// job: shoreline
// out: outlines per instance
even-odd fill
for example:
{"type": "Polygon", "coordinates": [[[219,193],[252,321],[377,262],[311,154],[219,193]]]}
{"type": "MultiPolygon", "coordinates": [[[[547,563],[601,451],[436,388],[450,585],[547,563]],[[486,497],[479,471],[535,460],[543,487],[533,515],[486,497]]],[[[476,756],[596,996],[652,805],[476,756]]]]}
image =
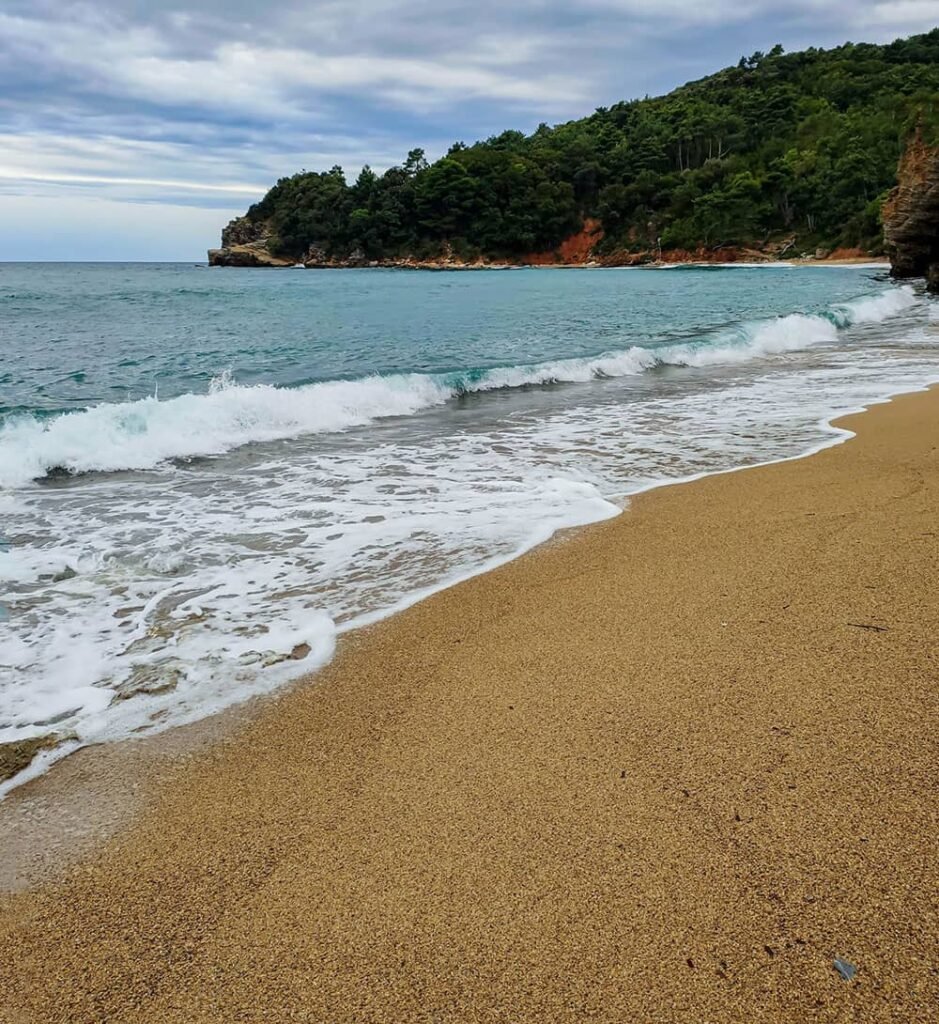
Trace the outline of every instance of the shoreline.
{"type": "Polygon", "coordinates": [[[612,262],[596,259],[572,262],[467,262],[440,260],[415,260],[409,259],[363,262],[342,261],[307,264],[277,258],[271,262],[243,263],[214,262],[211,258],[206,266],[210,268],[232,269],[317,270],[395,270],[440,272],[452,271],[565,270],[621,270],[650,269],[655,270],[679,267],[744,267],[782,266],[795,267],[835,267],[846,266],[891,268],[891,262],[885,257],[870,257],[757,259],[751,260],[693,259],[656,260],[645,262],[612,262]]]}
{"type": "MultiPolygon", "coordinates": [[[[129,736],[114,740],[75,745],[67,738],[54,746],[42,749],[25,768],[0,782],[0,834],[11,809],[5,806],[15,793],[12,821],[23,823],[23,807],[32,799],[32,791],[20,792],[25,786],[57,786],[47,778],[78,755],[95,759],[101,750],[120,761],[124,747],[130,748],[129,762],[137,762],[139,752],[146,751],[142,759],[159,766],[179,752],[214,741],[238,726],[226,723],[244,721],[258,709],[297,686],[315,686],[317,677],[340,656],[336,649],[327,662],[278,686],[188,723],[154,731],[140,737],[129,736]]],[[[655,480],[631,490],[604,495],[604,500],[619,509],[608,516],[565,526],[546,536],[534,537],[526,545],[508,555],[492,557],[470,571],[447,578],[427,588],[410,593],[394,605],[361,616],[336,633],[336,642],[367,631],[436,595],[497,570],[580,531],[624,515],[635,498],[663,488],[692,484],[703,479],[802,460],[855,438],[856,432],[837,426],[839,422],[909,395],[939,389],[939,379],[925,381],[916,388],[887,393],[870,403],[819,419],[816,425],[823,438],[816,444],[796,454],[668,479],[655,480]]],[[[99,785],[93,762],[87,774],[83,763],[78,776],[91,778],[91,791],[104,798],[108,808],[104,816],[96,814],[85,793],[84,828],[73,816],[67,829],[60,828],[53,819],[41,825],[43,836],[53,844],[52,873],[76,859],[74,853],[62,849],[61,835],[64,830],[79,839],[82,851],[92,848],[80,840],[85,834],[92,841],[107,835],[134,815],[133,800],[114,801],[99,785]]],[[[0,866],[0,893],[21,889],[49,874],[49,867],[31,868],[24,874],[22,853],[0,866]]],[[[66,805],[50,812],[71,815],[70,797],[63,800],[60,793],[52,802],[66,805]]],[[[32,841],[21,847],[36,862],[32,841]]]]}
{"type": "Polygon", "coordinates": [[[927,969],[937,936],[927,824],[937,801],[929,782],[928,723],[936,702],[929,668],[936,626],[930,568],[937,560],[932,520],[939,480],[934,444],[939,393],[933,387],[833,421],[839,435],[813,455],[661,485],[630,502],[630,511],[442,592],[344,641],[340,655],[308,685],[297,685],[258,707],[234,733],[177,760],[135,821],[61,882],[7,898],[0,906],[0,976],[26,1019],[91,1019],[87,999],[124,1020],[222,1020],[261,1005],[276,1016],[302,1004],[315,1019],[417,1020],[436,1007],[443,1019],[535,1019],[577,1020],[589,1010],[607,1019],[678,1020],[925,1020],[937,980],[927,969]],[[859,980],[846,986],[830,968],[833,955],[860,965],[859,980]],[[36,987],[51,956],[57,965],[44,988],[36,987]]]}
{"type": "Polygon", "coordinates": [[[605,498],[620,509],[607,517],[562,527],[547,537],[535,538],[521,550],[488,560],[471,571],[414,592],[392,606],[364,616],[336,634],[339,646],[328,662],[273,689],[224,708],[189,723],[138,736],[72,747],[67,741],[36,756],[32,764],[0,784],[0,833],[11,832],[17,837],[0,866],[0,896],[51,881],[143,812],[149,795],[194,753],[225,741],[267,707],[298,687],[316,688],[318,677],[341,657],[343,646],[428,599],[567,541],[578,534],[629,513],[632,501],[662,489],[690,486],[702,480],[806,460],[854,439],[858,433],[837,424],[911,395],[939,391],[939,380],[928,380],[915,389],[890,393],[867,404],[818,420],[817,427],[825,436],[816,444],[797,454],[655,481],[605,498]]]}
{"type": "MultiPolygon", "coordinates": [[[[107,740],[81,738],[63,728],[19,743],[15,741],[0,745],[0,761],[6,760],[7,764],[0,764],[0,805],[7,794],[45,773],[51,765],[96,742],[116,742],[115,738],[107,740]],[[8,766],[18,753],[17,747],[27,745],[35,739],[38,752],[30,760],[28,756],[22,761],[26,766],[14,772],[8,772],[8,766]],[[3,748],[12,748],[12,757],[9,750],[3,748]]],[[[360,615],[353,621],[340,626],[338,632],[344,633],[389,616],[442,589],[451,586],[475,575],[486,572],[529,551],[533,548],[545,542],[547,535],[541,534],[529,538],[509,554],[496,557],[486,561],[467,572],[456,573],[427,588],[412,592],[389,607],[382,608],[370,614],[360,615]]],[[[613,506],[635,493],[673,482],[673,479],[654,480],[642,486],[603,494],[602,499],[614,515],[613,506]]],[[[588,522],[601,522],[605,515],[597,514],[590,520],[581,519],[578,523],[568,520],[563,529],[584,525],[588,522]]],[[[903,385],[883,390],[883,397],[887,398],[903,390],[903,385]]],[[[881,294],[885,296],[890,292],[914,294],[911,288],[907,287],[902,289],[889,288],[881,294]]],[[[826,421],[822,420],[818,425],[821,435],[830,433],[826,421]]],[[[300,666],[298,674],[290,677],[286,682],[293,682],[307,674],[300,666]]],[[[817,449],[816,444],[803,453],[798,451],[793,457],[799,457],[817,449]]],[[[312,666],[314,660],[321,664],[318,659],[310,659],[303,666],[312,666]]],[[[282,682],[267,692],[279,692],[282,682]]],[[[704,474],[727,471],[723,469],[711,469],[704,474]]],[[[536,374],[540,368],[536,365],[529,370],[536,374]]],[[[817,444],[824,446],[827,442],[822,438],[817,444]]],[[[540,379],[536,376],[529,379],[536,381],[540,379]]],[[[148,730],[148,726],[144,722],[144,729],[148,730]]],[[[699,478],[696,473],[691,479],[699,478]]],[[[749,463],[757,465],[764,463],[749,463]]]]}

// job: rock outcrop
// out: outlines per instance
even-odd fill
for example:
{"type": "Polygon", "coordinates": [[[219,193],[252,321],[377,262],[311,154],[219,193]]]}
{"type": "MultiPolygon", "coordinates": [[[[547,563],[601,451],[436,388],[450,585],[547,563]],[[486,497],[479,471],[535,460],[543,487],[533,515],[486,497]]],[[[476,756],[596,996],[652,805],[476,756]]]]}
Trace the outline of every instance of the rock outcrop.
{"type": "Polygon", "coordinates": [[[74,738],[74,733],[66,736],[51,733],[24,739],[0,743],[0,782],[5,781],[27,768],[41,751],[52,749],[65,740],[74,738]]]}
{"type": "Polygon", "coordinates": [[[939,292],[939,146],[929,146],[923,140],[921,132],[918,128],[902,156],[898,169],[898,183],[883,206],[883,219],[885,243],[891,262],[893,276],[899,278],[926,277],[929,291],[939,292]]]}
{"type": "Polygon", "coordinates": [[[223,229],[221,239],[223,247],[208,250],[208,263],[213,266],[256,267],[282,267],[294,265],[294,260],[273,255],[268,248],[269,228],[264,222],[251,221],[245,215],[232,221],[223,229]]]}
{"type": "Polygon", "coordinates": [[[264,222],[252,221],[246,216],[241,216],[231,221],[222,231],[221,238],[222,248],[231,248],[265,242],[269,235],[269,230],[264,222]]]}
{"type": "MultiPolygon", "coordinates": [[[[458,254],[450,243],[444,242],[434,256],[406,254],[371,260],[359,247],[346,254],[331,253],[324,244],[312,243],[300,257],[274,255],[270,248],[272,236],[269,225],[240,216],[222,231],[222,248],[209,250],[209,265],[237,267],[304,267],[310,269],[374,268],[428,270],[457,270],[512,269],[535,266],[600,267],[626,267],[680,263],[768,262],[792,258],[790,252],[798,241],[795,235],[768,242],[758,247],[736,246],[699,247],[694,249],[660,249],[657,245],[600,251],[604,234],[601,222],[593,218],[586,219],[580,230],[563,239],[555,249],[529,253],[513,260],[480,255],[470,259],[458,254]]],[[[813,257],[817,260],[870,259],[870,254],[858,249],[840,249],[833,252],[818,250],[813,257]]]]}
{"type": "Polygon", "coordinates": [[[594,249],[603,240],[604,232],[600,221],[595,218],[587,218],[579,231],[567,237],[555,248],[551,250],[529,253],[520,261],[526,265],[536,266],[547,265],[586,265],[594,260],[594,249]]]}
{"type": "Polygon", "coordinates": [[[246,267],[289,267],[295,264],[294,260],[273,256],[262,243],[218,249],[212,249],[208,251],[208,263],[213,266],[246,267]]]}

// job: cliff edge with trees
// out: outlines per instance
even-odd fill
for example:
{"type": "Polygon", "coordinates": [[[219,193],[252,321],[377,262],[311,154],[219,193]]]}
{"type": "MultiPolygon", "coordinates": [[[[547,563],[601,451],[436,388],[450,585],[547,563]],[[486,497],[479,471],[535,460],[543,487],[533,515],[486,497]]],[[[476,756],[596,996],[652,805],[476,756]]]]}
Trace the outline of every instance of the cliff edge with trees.
{"type": "Polygon", "coordinates": [[[281,178],[262,200],[224,229],[222,249],[210,251],[210,262],[226,265],[332,266],[559,262],[625,264],[686,255],[761,253],[771,257],[842,248],[877,253],[883,252],[882,206],[897,181],[898,162],[917,125],[919,144],[928,147],[939,139],[939,28],[928,33],[884,45],[849,43],[834,49],[786,53],[778,46],[663,96],[617,103],[587,117],[552,127],[542,123],[530,136],[513,130],[471,145],[456,142],[443,157],[430,164],[420,149],[411,150],[403,164],[378,174],[366,166],[352,183],[339,167],[281,178]]]}

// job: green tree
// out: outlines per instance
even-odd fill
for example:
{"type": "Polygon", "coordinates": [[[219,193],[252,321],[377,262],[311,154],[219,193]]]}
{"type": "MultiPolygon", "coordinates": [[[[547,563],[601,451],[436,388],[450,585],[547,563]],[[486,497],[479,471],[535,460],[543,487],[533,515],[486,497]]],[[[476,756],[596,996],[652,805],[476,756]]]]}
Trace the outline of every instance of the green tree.
{"type": "Polygon", "coordinates": [[[651,247],[660,235],[664,243],[684,247],[749,243],[797,234],[804,244],[879,244],[879,211],[884,193],[892,186],[904,142],[917,125],[929,141],[939,142],[939,30],[884,45],[853,44],[786,54],[779,44],[665,96],[615,103],[581,119],[553,126],[541,123],[531,135],[509,130],[472,145],[456,142],[442,159],[429,163],[422,149],[411,149],[402,165],[378,175],[366,166],[350,186],[339,168],[284,177],[246,215],[266,227],[272,247],[297,257],[313,244],[338,257],[359,249],[372,259],[415,251],[434,252],[447,242],[498,257],[520,256],[534,250],[554,248],[592,216],[602,221],[606,249],[651,247]]]}

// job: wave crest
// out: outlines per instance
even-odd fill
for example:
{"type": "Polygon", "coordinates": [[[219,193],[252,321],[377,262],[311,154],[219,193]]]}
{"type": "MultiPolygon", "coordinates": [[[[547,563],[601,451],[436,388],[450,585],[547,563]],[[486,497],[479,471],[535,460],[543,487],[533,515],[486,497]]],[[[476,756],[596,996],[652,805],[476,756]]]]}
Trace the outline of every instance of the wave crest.
{"type": "Polygon", "coordinates": [[[237,385],[226,374],[214,379],[205,395],[188,394],[162,401],[154,397],[126,403],[99,405],[84,411],[65,413],[51,418],[33,413],[9,417],[0,429],[0,487],[20,487],[53,471],[82,472],[153,469],[172,459],[223,454],[245,444],[285,439],[306,434],[338,432],[386,417],[409,416],[468,393],[635,375],[660,366],[708,366],[738,362],[836,341],[838,329],[882,321],[916,303],[910,287],[894,287],[876,296],[865,296],[832,308],[824,315],[795,314],[741,326],[694,342],[647,347],[635,346],[590,357],[440,375],[413,373],[316,383],[294,388],[237,385]]]}

